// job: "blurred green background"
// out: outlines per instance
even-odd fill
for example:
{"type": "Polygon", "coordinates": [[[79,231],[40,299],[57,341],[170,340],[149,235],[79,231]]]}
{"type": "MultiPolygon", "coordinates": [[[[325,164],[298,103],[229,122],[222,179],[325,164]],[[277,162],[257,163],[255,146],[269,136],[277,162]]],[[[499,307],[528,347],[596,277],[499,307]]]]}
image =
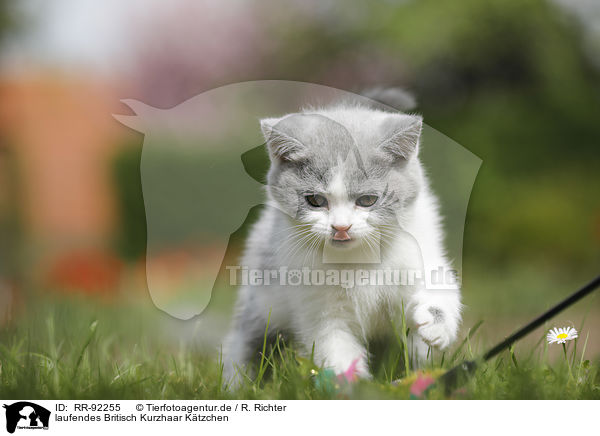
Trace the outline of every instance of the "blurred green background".
{"type": "MultiPolygon", "coordinates": [[[[142,7],[136,2],[119,2],[43,5],[35,0],[0,4],[0,32],[3,50],[0,114],[0,298],[5,314],[0,316],[7,337],[39,293],[56,300],[80,294],[104,317],[110,318],[114,303],[151,310],[134,302],[146,298],[144,267],[146,233],[139,167],[143,138],[110,118],[110,113],[126,113],[119,98],[134,98],[165,109],[216,86],[242,81],[272,79],[311,82],[356,92],[374,86],[401,86],[414,92],[426,123],[484,160],[471,195],[464,236],[463,275],[466,329],[483,318],[482,337],[486,344],[501,338],[600,272],[600,5],[590,1],[498,0],[346,2],[338,0],[281,3],[240,1],[225,5],[213,1],[201,4],[180,0],[166,6],[154,0],[142,7]]],[[[600,354],[599,298],[590,298],[557,318],[556,325],[580,326],[584,318],[591,353],[600,354]]],[[[199,341],[214,347],[226,328],[232,295],[225,295],[208,314],[215,322],[199,341]]],[[[210,262],[212,246],[229,237],[225,228],[210,235],[201,255],[210,262]]],[[[167,270],[186,271],[186,258],[168,252],[163,259],[167,270]]],[[[239,165],[239,155],[223,155],[214,169],[222,174],[239,165]]],[[[156,310],[157,327],[166,321],[175,332],[188,327],[168,321],[156,310]]],[[[225,209],[227,197],[215,196],[225,209]]],[[[142,320],[131,314],[131,324],[142,320]]]]}

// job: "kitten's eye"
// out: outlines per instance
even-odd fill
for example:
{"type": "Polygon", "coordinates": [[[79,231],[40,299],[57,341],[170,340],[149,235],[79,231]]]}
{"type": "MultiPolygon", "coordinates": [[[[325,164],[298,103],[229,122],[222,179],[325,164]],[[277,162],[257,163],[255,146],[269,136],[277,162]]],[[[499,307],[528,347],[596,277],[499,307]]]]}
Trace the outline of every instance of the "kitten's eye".
{"type": "Polygon", "coordinates": [[[312,206],[318,208],[325,207],[329,206],[326,198],[322,196],[317,194],[312,194],[314,195],[306,195],[305,198],[308,204],[312,206]]]}
{"type": "Polygon", "coordinates": [[[364,207],[370,207],[374,205],[377,201],[378,197],[374,195],[363,195],[356,200],[356,204],[359,206],[364,207]]]}

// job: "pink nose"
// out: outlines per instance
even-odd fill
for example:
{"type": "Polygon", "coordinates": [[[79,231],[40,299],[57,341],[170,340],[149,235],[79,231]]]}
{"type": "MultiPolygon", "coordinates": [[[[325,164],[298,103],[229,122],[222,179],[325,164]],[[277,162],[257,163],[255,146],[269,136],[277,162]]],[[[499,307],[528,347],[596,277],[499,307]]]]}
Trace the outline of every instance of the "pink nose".
{"type": "Polygon", "coordinates": [[[333,237],[333,240],[340,241],[347,241],[351,239],[347,232],[351,227],[351,225],[345,226],[340,226],[332,225],[333,229],[337,231],[336,232],[333,237]]]}

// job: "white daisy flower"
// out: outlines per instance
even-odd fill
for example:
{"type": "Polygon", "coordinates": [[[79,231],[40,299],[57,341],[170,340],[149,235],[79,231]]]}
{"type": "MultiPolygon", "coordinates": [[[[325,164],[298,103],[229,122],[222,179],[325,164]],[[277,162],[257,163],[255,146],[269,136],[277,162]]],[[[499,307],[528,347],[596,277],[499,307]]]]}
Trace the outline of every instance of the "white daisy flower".
{"type": "Polygon", "coordinates": [[[562,344],[570,340],[576,339],[578,337],[578,333],[576,329],[571,327],[566,327],[562,328],[555,328],[550,330],[547,335],[547,340],[549,344],[555,343],[562,344]]]}

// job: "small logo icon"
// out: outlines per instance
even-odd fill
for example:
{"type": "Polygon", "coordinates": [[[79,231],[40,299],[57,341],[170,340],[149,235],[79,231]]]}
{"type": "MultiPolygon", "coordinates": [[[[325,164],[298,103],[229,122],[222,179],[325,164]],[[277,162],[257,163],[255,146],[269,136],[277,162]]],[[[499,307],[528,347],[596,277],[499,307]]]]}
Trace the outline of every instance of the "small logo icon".
{"type": "Polygon", "coordinates": [[[18,402],[11,405],[2,405],[6,410],[6,428],[9,433],[14,433],[16,429],[48,429],[50,416],[51,412],[45,408],[30,402],[18,402]]]}

